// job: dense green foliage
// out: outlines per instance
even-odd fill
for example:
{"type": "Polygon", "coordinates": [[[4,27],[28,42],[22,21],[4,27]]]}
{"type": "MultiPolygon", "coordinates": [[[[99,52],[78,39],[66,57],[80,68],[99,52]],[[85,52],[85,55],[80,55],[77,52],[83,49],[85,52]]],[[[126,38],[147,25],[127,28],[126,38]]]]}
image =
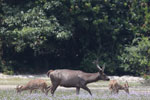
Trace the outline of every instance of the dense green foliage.
{"type": "Polygon", "coordinates": [[[11,71],[23,73],[34,73],[45,72],[49,69],[64,68],[74,69],[78,69],[90,72],[96,71],[96,67],[92,63],[92,61],[98,58],[100,65],[106,64],[106,72],[110,74],[116,74],[120,75],[125,74],[131,74],[138,75],[149,72],[149,59],[150,61],[149,52],[149,32],[150,20],[149,22],[150,14],[149,9],[150,2],[147,0],[126,0],[122,1],[118,0],[49,0],[26,0],[22,1],[18,0],[0,0],[0,23],[1,27],[0,34],[0,46],[1,66],[0,68],[3,73],[7,71],[12,73],[11,71]]]}
{"type": "Polygon", "coordinates": [[[150,74],[150,39],[147,37],[142,37],[144,38],[137,39],[134,41],[134,45],[127,46],[125,49],[125,51],[126,52],[122,53],[122,57],[121,57],[123,64],[122,62],[122,66],[125,70],[126,71],[130,71],[132,73],[141,74],[145,75],[143,74],[150,74]],[[135,45],[135,43],[137,44],[139,45],[135,45]]]}

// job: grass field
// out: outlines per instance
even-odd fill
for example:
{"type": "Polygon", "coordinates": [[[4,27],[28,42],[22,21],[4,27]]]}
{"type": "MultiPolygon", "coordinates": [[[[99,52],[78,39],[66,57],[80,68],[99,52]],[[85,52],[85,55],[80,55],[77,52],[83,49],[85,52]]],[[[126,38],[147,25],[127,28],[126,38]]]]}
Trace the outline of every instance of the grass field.
{"type": "MultiPolygon", "coordinates": [[[[0,78],[0,85],[21,85],[25,84],[30,80],[35,79],[33,78],[11,78],[3,79],[5,78],[0,78]]],[[[99,81],[97,82],[93,82],[95,83],[88,84],[88,86],[93,87],[107,87],[109,82],[107,81],[99,81]]],[[[138,86],[142,85],[138,82],[133,82],[135,83],[129,83],[131,87],[132,86],[138,86]]],[[[44,78],[44,79],[47,83],[48,84],[50,85],[51,83],[49,78],[44,78]]],[[[123,84],[122,82],[121,84],[123,84]]]]}
{"type": "Polygon", "coordinates": [[[41,91],[37,91],[36,93],[29,94],[29,92],[27,91],[22,92],[21,94],[17,94],[15,90],[4,90],[0,91],[0,100],[150,100],[149,97],[150,99],[150,92],[139,92],[131,91],[129,95],[124,92],[125,91],[120,91],[119,94],[110,94],[110,91],[106,90],[103,90],[99,89],[101,90],[95,89],[97,90],[91,89],[91,92],[94,94],[91,96],[85,91],[81,90],[80,94],[78,95],[75,94],[75,90],[65,89],[58,89],[56,92],[54,97],[51,96],[49,92],[49,95],[47,96],[43,93],[41,91]]]}
{"type": "MultiPolygon", "coordinates": [[[[31,94],[30,95],[29,91],[23,91],[22,93],[18,94],[17,94],[15,89],[16,85],[21,85],[25,84],[30,80],[34,78],[10,78],[6,79],[0,79],[0,100],[150,100],[150,87],[143,86],[139,83],[138,82],[134,83],[129,83],[130,89],[130,94],[126,94],[124,91],[120,91],[119,94],[110,94],[110,92],[108,89],[108,82],[104,81],[101,81],[90,84],[87,86],[90,88],[93,95],[92,96],[88,94],[88,92],[81,89],[80,94],[78,95],[76,95],[76,92],[74,88],[69,89],[65,88],[58,88],[55,93],[54,97],[53,98],[49,92],[48,96],[45,95],[45,94],[40,91],[34,92],[31,94]],[[2,89],[3,86],[5,86],[8,88],[4,88],[2,89]],[[9,86],[15,86],[10,88],[9,87],[9,86]]],[[[44,79],[50,86],[50,81],[48,78],[44,78],[44,79]]]]}

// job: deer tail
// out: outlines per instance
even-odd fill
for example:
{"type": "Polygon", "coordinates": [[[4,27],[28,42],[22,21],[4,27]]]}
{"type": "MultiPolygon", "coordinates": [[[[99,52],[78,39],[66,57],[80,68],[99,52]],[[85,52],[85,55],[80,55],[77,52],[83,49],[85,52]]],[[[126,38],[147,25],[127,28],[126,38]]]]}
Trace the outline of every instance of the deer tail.
{"type": "Polygon", "coordinates": [[[47,73],[48,78],[50,74],[50,73],[54,71],[55,70],[49,70],[47,73]]]}

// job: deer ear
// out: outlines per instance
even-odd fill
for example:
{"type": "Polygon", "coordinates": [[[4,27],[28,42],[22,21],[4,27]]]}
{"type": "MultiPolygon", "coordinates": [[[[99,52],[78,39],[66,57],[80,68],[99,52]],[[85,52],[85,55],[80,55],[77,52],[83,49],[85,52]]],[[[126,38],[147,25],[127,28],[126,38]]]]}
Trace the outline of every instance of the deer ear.
{"type": "Polygon", "coordinates": [[[126,83],[125,82],[124,87],[127,87],[126,83]]]}
{"type": "Polygon", "coordinates": [[[19,85],[17,85],[15,89],[19,89],[19,85]]]}
{"type": "Polygon", "coordinates": [[[127,80],[126,82],[126,86],[129,87],[128,82],[127,80]]]}
{"type": "Polygon", "coordinates": [[[18,87],[21,89],[23,86],[18,87]]]}
{"type": "Polygon", "coordinates": [[[125,87],[129,87],[127,80],[126,83],[124,85],[125,87]]]}

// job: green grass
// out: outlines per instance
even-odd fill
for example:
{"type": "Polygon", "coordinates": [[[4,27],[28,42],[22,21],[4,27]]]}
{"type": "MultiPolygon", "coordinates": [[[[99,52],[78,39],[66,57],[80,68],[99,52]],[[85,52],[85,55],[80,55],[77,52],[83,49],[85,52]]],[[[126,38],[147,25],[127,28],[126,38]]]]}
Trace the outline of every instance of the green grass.
{"type": "Polygon", "coordinates": [[[58,89],[58,91],[57,89],[53,98],[49,92],[48,96],[45,95],[45,94],[40,91],[35,92],[31,94],[30,95],[29,91],[23,91],[23,92],[18,94],[15,90],[1,90],[0,93],[0,100],[149,100],[150,94],[149,92],[142,92],[130,91],[130,94],[126,94],[124,91],[120,91],[119,94],[110,94],[110,91],[108,90],[97,90],[91,89],[92,94],[93,94],[92,96],[88,94],[88,92],[81,89],[80,94],[78,95],[75,94],[75,89],[72,90],[68,89],[58,89]]]}
{"type": "MultiPolygon", "coordinates": [[[[47,96],[39,90],[36,94],[34,91],[31,95],[29,92],[30,91],[24,91],[20,94],[17,94],[15,88],[8,89],[0,89],[0,100],[149,100],[150,94],[149,89],[150,91],[150,87],[145,87],[141,86],[141,84],[137,82],[135,83],[129,83],[130,87],[130,93],[129,95],[124,92],[125,91],[120,91],[118,95],[111,95],[109,89],[108,91],[108,86],[109,82],[107,81],[100,81],[96,82],[93,83],[89,84],[88,85],[89,89],[90,88],[93,95],[94,96],[90,96],[87,91],[81,89],[80,94],[81,95],[76,95],[76,93],[75,89],[60,89],[58,88],[55,93],[55,95],[53,98],[49,92],[49,95],[47,96]],[[100,88],[102,87],[105,87],[105,89],[100,88]]],[[[32,78],[8,78],[6,79],[0,79],[1,80],[0,83],[1,86],[6,85],[22,85],[27,83],[28,81],[34,79],[32,78]]],[[[45,81],[49,84],[50,84],[50,79],[48,78],[44,78],[45,81]]],[[[124,82],[120,83],[123,84],[123,83],[124,82]]]]}

